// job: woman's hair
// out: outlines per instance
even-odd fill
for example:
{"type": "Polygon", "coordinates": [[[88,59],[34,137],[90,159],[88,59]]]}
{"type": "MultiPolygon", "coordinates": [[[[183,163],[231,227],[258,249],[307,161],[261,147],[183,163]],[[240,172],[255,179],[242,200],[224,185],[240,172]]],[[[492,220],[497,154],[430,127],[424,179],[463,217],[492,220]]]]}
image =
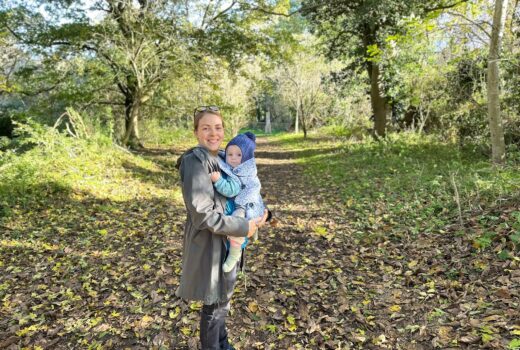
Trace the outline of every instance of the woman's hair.
{"type": "Polygon", "coordinates": [[[199,122],[206,114],[212,114],[217,116],[220,117],[223,127],[224,125],[224,121],[222,115],[219,111],[207,110],[203,110],[205,111],[199,111],[194,114],[194,128],[195,132],[198,128],[199,122]]]}

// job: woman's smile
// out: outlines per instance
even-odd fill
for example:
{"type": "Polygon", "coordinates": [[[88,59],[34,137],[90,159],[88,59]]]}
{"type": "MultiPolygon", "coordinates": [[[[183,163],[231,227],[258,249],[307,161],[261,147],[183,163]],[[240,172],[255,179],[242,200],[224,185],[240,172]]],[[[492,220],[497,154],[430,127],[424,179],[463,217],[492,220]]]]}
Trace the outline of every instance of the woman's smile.
{"type": "Polygon", "coordinates": [[[208,149],[212,153],[216,154],[218,151],[223,141],[224,135],[224,129],[221,117],[213,114],[207,113],[200,119],[198,127],[195,131],[195,135],[197,138],[200,145],[208,149]]]}

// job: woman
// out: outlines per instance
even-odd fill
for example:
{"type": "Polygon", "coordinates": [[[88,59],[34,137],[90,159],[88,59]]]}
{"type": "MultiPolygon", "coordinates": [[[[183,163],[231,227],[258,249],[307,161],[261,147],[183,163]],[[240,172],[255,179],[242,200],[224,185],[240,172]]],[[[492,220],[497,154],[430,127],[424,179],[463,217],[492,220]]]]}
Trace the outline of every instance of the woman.
{"type": "Polygon", "coordinates": [[[183,197],[187,211],[187,217],[183,244],[184,248],[181,280],[176,295],[187,300],[202,300],[204,305],[201,311],[200,330],[202,350],[230,350],[234,349],[228,342],[225,322],[230,306],[230,301],[236,280],[236,268],[227,273],[222,272],[222,266],[227,250],[226,246],[227,236],[250,237],[266,222],[267,212],[260,218],[248,221],[244,218],[223,215],[227,199],[215,191],[209,174],[219,169],[217,155],[224,138],[224,123],[218,108],[213,106],[204,106],[196,109],[194,115],[194,134],[198,141],[198,146],[185,152],[178,160],[177,165],[180,171],[183,197]]]}

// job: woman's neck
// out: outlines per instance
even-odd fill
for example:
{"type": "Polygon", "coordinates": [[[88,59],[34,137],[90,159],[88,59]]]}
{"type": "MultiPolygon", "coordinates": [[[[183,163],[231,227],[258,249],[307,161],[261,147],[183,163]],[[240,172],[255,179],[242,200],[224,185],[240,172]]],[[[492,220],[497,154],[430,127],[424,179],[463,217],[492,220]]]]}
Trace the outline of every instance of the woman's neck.
{"type": "Polygon", "coordinates": [[[198,144],[198,147],[200,147],[206,150],[209,154],[213,156],[217,156],[218,154],[218,150],[216,151],[211,151],[207,148],[204,146],[200,144],[198,144]]]}

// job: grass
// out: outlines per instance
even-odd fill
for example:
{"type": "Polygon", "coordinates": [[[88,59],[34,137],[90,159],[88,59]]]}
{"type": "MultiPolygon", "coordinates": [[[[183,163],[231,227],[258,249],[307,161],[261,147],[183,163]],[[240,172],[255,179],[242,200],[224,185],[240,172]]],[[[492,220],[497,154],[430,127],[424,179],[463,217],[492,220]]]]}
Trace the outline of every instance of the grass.
{"type": "Polygon", "coordinates": [[[273,131],[269,134],[265,133],[265,131],[264,129],[244,128],[239,130],[239,133],[244,133],[248,131],[253,133],[257,136],[269,136],[282,135],[286,134],[286,131],[282,130],[271,130],[273,131]]]}
{"type": "MultiPolygon", "coordinates": [[[[143,139],[147,147],[166,154],[162,157],[156,157],[152,160],[142,154],[133,154],[115,146],[107,136],[97,135],[87,140],[72,138],[60,133],[53,129],[36,124],[24,125],[22,132],[25,136],[20,147],[8,151],[0,152],[0,217],[16,215],[16,208],[24,209],[39,203],[43,206],[50,197],[61,195],[74,197],[78,200],[85,196],[116,201],[125,201],[137,198],[181,199],[176,177],[169,176],[176,173],[171,167],[169,153],[173,145],[177,151],[194,146],[196,141],[191,130],[183,130],[176,128],[169,128],[152,123],[143,130],[143,139]]],[[[226,142],[230,140],[232,135],[227,135],[226,142]]],[[[261,134],[260,130],[255,130],[256,134],[261,134]]]]}
{"type": "Polygon", "coordinates": [[[500,219],[502,207],[518,208],[520,204],[520,167],[518,161],[511,161],[503,167],[493,167],[487,157],[476,148],[460,148],[455,145],[441,142],[432,136],[421,136],[413,134],[392,134],[385,141],[377,142],[371,140],[355,141],[322,133],[312,135],[305,141],[301,135],[281,135],[272,138],[272,142],[278,142],[290,149],[297,150],[301,153],[300,163],[305,166],[310,183],[319,188],[329,188],[340,193],[341,203],[349,208],[360,235],[387,227],[393,227],[412,234],[442,231],[459,223],[459,215],[467,227],[477,214],[480,229],[497,230],[498,222],[509,227],[514,227],[514,211],[510,221],[500,219]]]}
{"type": "MultiPolygon", "coordinates": [[[[175,177],[170,176],[177,173],[156,157],[153,161],[141,155],[131,153],[113,144],[111,140],[100,135],[88,140],[71,138],[50,129],[31,130],[32,135],[25,139],[21,148],[0,153],[0,217],[14,215],[17,208],[26,208],[39,203],[43,205],[50,197],[62,195],[80,199],[86,196],[114,201],[125,201],[137,198],[155,198],[160,199],[181,198],[175,177]],[[19,149],[26,149],[22,153],[19,149]]],[[[193,141],[186,137],[180,137],[177,147],[189,147],[193,141]]],[[[164,149],[164,157],[168,158],[168,149],[164,149]]]]}

